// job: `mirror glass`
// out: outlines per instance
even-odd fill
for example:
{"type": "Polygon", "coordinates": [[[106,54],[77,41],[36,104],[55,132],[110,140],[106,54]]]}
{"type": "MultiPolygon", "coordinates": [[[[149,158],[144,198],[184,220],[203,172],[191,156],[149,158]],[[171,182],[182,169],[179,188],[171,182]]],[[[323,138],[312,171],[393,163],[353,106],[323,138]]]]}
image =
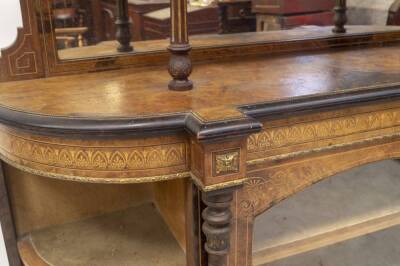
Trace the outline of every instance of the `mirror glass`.
{"type": "Polygon", "coordinates": [[[22,26],[22,21],[20,4],[19,0],[1,0],[0,3],[0,49],[5,48],[13,44],[16,39],[17,35],[17,28],[22,26]]]}
{"type": "MultiPolygon", "coordinates": [[[[333,7],[336,0],[313,1],[314,5],[286,5],[284,0],[188,0],[188,27],[191,45],[195,47],[210,45],[211,41],[220,45],[242,42],[249,38],[249,32],[262,32],[274,30],[288,29],[304,25],[331,25],[333,18],[333,7]],[[220,38],[226,35],[237,36],[231,38],[220,38]]],[[[116,54],[118,45],[116,34],[117,0],[52,0],[52,6],[53,26],[58,49],[58,55],[61,60],[103,56],[116,54]]],[[[169,43],[168,39],[170,34],[170,0],[128,0],[128,12],[131,23],[130,28],[132,44],[135,52],[149,52],[161,50],[165,50],[169,43]]]]}

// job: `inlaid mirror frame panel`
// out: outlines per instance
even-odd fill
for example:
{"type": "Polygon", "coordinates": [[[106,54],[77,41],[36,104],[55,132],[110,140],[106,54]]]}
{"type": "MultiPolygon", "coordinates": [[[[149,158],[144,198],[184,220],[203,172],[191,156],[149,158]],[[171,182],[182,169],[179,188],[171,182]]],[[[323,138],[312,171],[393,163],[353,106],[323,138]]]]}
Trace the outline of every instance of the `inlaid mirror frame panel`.
{"type": "Polygon", "coordinates": [[[116,53],[111,55],[69,60],[60,60],[58,54],[52,18],[52,5],[53,0],[20,0],[23,27],[18,29],[17,38],[15,42],[10,46],[1,50],[0,65],[0,81],[4,81],[39,78],[49,76],[89,72],[110,69],[116,69],[138,65],[145,65],[166,64],[169,57],[167,49],[168,42],[163,49],[142,53],[137,52],[123,53],[116,53]]]}
{"type": "Polygon", "coordinates": [[[34,1],[26,0],[20,0],[22,23],[23,27],[18,28],[16,41],[10,46],[1,50],[0,65],[0,81],[38,78],[45,76],[45,69],[42,54],[39,32],[39,27],[37,15],[37,7],[34,3],[34,1]]]}

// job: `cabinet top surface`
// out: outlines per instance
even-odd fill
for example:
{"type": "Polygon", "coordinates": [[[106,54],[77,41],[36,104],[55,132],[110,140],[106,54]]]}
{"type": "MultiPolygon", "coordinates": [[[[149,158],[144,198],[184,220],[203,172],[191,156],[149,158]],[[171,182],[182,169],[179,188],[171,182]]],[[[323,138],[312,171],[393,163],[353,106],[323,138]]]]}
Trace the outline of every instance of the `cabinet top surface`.
{"type": "Polygon", "coordinates": [[[9,110],[46,116],[57,116],[73,118],[132,118],[160,116],[192,112],[202,114],[204,120],[224,120],[232,116],[232,112],[226,111],[235,109],[240,106],[249,106],[262,103],[267,104],[311,98],[315,96],[337,95],[351,91],[363,91],[400,85],[400,45],[393,45],[384,47],[362,48],[330,49],[313,52],[307,52],[259,56],[196,64],[191,78],[195,85],[193,90],[184,92],[176,92],[166,89],[170,77],[165,68],[145,68],[137,70],[129,69],[24,81],[0,83],[0,106],[9,110]]]}

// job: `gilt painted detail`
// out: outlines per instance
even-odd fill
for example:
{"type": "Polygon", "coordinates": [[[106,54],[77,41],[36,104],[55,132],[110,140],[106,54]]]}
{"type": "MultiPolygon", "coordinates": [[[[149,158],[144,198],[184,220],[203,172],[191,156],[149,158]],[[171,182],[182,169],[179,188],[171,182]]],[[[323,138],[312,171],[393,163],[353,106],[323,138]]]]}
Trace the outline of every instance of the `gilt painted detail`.
{"type": "Polygon", "coordinates": [[[0,138],[0,144],[3,152],[20,159],[31,162],[55,167],[84,170],[116,171],[133,170],[137,170],[177,166],[186,164],[186,147],[185,143],[176,143],[153,146],[115,147],[67,146],[60,144],[49,143],[26,139],[11,135],[9,135],[5,138],[0,138]]]}
{"type": "Polygon", "coordinates": [[[239,172],[240,156],[240,151],[238,148],[237,150],[233,150],[228,152],[225,151],[221,152],[213,153],[213,176],[217,176],[235,173],[239,172]]]}
{"type": "Polygon", "coordinates": [[[329,119],[321,121],[302,123],[286,127],[269,128],[259,133],[251,135],[248,140],[248,152],[261,152],[273,148],[277,148],[325,139],[343,136],[368,131],[381,129],[400,125],[400,109],[392,109],[387,110],[344,117],[329,119]]]}
{"type": "Polygon", "coordinates": [[[239,200],[239,212],[246,216],[254,216],[273,206],[275,204],[291,195],[320,180],[325,176],[329,175],[335,171],[331,169],[327,169],[321,165],[299,165],[276,171],[272,171],[267,175],[263,177],[252,177],[247,179],[244,184],[242,194],[239,200]]]}

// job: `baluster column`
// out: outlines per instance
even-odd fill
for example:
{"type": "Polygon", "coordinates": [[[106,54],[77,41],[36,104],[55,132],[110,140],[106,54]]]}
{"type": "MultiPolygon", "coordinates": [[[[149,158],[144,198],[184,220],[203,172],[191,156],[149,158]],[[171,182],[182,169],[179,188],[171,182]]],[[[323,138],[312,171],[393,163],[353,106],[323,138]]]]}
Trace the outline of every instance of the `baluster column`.
{"type": "Polygon", "coordinates": [[[347,5],[346,0],[336,0],[336,4],[334,10],[335,13],[334,18],[334,27],[333,32],[336,33],[344,33],[346,32],[345,25],[347,22],[347,5]]]}
{"type": "Polygon", "coordinates": [[[234,189],[230,188],[220,190],[211,192],[203,192],[202,199],[206,206],[202,214],[204,221],[202,228],[203,233],[206,235],[207,240],[205,244],[205,249],[208,255],[208,266],[227,266],[227,259],[230,247],[230,225],[232,217],[230,206],[233,199],[233,195],[234,189]]]}
{"type": "Polygon", "coordinates": [[[171,34],[170,45],[167,49],[171,52],[168,68],[168,70],[173,79],[170,81],[168,86],[170,90],[189,90],[193,88],[193,83],[188,78],[192,70],[192,63],[189,54],[191,47],[188,40],[187,5],[187,0],[171,0],[171,34]]]}
{"type": "Polygon", "coordinates": [[[130,23],[130,19],[128,13],[128,1],[126,0],[117,0],[117,18],[115,23],[116,25],[116,38],[119,43],[118,49],[117,47],[118,52],[129,52],[133,50],[133,48],[130,43],[131,41],[130,23]]]}

